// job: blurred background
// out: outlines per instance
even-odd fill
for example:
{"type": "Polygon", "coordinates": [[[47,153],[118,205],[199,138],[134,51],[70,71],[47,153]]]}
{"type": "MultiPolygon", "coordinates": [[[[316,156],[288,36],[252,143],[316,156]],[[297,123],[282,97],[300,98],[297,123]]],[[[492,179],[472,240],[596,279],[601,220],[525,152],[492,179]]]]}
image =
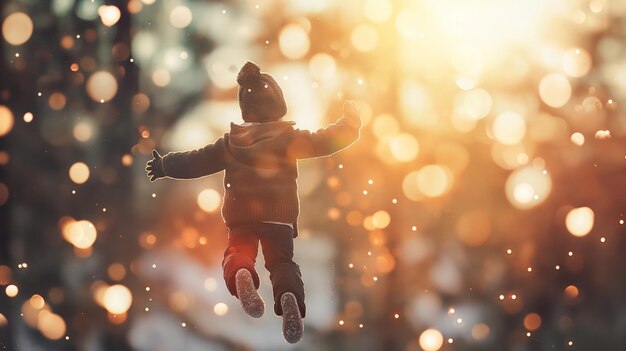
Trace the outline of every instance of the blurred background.
{"type": "MultiPolygon", "coordinates": [[[[626,2],[619,0],[353,0],[341,1],[209,0],[6,0],[0,8],[0,350],[62,350],[146,350],[623,350],[626,342],[626,42],[626,2]],[[241,119],[236,96],[236,73],[248,59],[257,63],[281,83],[290,109],[286,119],[296,121],[299,128],[316,130],[340,117],[343,99],[358,99],[363,110],[361,139],[349,149],[331,157],[300,162],[300,236],[296,241],[296,257],[304,276],[308,306],[305,337],[297,346],[282,340],[280,320],[270,312],[258,320],[247,317],[225,287],[220,266],[227,235],[220,215],[222,174],[191,181],[148,181],[143,168],[153,147],[162,152],[193,149],[213,142],[241,119]]],[[[263,298],[271,302],[270,283],[259,256],[263,298]]]]}

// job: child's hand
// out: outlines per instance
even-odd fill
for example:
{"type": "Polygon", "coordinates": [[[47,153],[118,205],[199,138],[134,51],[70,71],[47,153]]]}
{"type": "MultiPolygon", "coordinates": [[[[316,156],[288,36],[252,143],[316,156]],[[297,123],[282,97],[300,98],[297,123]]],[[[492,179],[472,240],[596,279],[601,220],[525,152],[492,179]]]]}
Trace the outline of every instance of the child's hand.
{"type": "Polygon", "coordinates": [[[156,180],[165,177],[163,169],[162,160],[162,156],[155,150],[153,150],[152,155],[153,155],[153,159],[147,162],[146,167],[147,174],[152,182],[156,180]]]}
{"type": "Polygon", "coordinates": [[[359,120],[360,122],[360,112],[357,103],[353,100],[346,100],[343,105],[343,111],[344,116],[350,119],[355,120],[359,120]]]}

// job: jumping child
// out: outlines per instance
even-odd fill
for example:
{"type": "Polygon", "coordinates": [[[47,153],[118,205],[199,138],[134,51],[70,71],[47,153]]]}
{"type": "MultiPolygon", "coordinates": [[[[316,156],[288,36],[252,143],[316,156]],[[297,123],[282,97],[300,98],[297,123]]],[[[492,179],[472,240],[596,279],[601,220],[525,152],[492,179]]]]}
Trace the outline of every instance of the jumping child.
{"type": "Polygon", "coordinates": [[[238,98],[244,124],[231,124],[231,129],[215,142],[197,150],[182,152],[171,152],[163,156],[153,149],[153,159],[147,162],[146,170],[151,181],[166,177],[177,179],[189,179],[201,177],[225,170],[222,215],[228,230],[228,244],[222,264],[226,285],[230,293],[239,299],[245,312],[255,318],[262,316],[266,307],[257,290],[261,282],[254,266],[260,240],[266,268],[270,273],[274,299],[274,312],[283,318],[283,335],[288,342],[297,343],[303,335],[303,319],[306,313],[304,288],[299,267],[293,260],[293,240],[297,235],[297,219],[299,212],[299,202],[296,179],[298,175],[297,159],[327,156],[347,147],[359,138],[361,122],[356,104],[352,101],[344,101],[343,116],[327,127],[314,132],[294,128],[295,122],[281,120],[288,111],[281,88],[273,77],[267,73],[262,73],[257,65],[248,61],[238,73],[237,80],[239,85],[238,98]]]}

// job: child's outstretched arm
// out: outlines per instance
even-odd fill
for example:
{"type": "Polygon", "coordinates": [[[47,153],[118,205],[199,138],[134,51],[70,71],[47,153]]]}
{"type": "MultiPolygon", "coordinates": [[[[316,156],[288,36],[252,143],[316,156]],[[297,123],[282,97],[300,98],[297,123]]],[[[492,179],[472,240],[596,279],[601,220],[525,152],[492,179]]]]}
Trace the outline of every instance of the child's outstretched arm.
{"type": "Polygon", "coordinates": [[[312,158],[331,155],[349,146],[359,138],[359,132],[361,125],[360,114],[356,102],[349,100],[344,102],[343,109],[343,116],[334,123],[313,133],[307,130],[296,130],[296,133],[290,145],[289,153],[293,155],[297,158],[312,158]]]}
{"type": "Polygon", "coordinates": [[[151,181],[165,177],[169,177],[177,179],[190,179],[204,176],[219,172],[225,168],[225,163],[223,154],[224,144],[223,138],[220,138],[214,143],[196,150],[181,152],[171,152],[163,156],[153,149],[153,159],[147,162],[146,167],[147,174],[151,181]]]}

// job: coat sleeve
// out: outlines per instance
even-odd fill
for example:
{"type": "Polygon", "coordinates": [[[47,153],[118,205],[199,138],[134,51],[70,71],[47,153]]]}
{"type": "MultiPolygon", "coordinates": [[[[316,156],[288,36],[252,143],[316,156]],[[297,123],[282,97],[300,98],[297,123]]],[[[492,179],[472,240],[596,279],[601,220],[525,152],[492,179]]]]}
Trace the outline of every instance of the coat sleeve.
{"type": "Polygon", "coordinates": [[[307,130],[302,130],[296,129],[289,146],[289,154],[298,159],[307,158],[313,158],[331,155],[349,146],[359,139],[361,123],[360,118],[341,117],[334,123],[315,132],[311,132],[307,130]]]}
{"type": "Polygon", "coordinates": [[[171,152],[163,156],[163,169],[165,176],[177,179],[191,179],[213,174],[225,169],[224,150],[224,138],[220,138],[215,143],[207,145],[205,147],[194,150],[181,152],[171,152]]]}

